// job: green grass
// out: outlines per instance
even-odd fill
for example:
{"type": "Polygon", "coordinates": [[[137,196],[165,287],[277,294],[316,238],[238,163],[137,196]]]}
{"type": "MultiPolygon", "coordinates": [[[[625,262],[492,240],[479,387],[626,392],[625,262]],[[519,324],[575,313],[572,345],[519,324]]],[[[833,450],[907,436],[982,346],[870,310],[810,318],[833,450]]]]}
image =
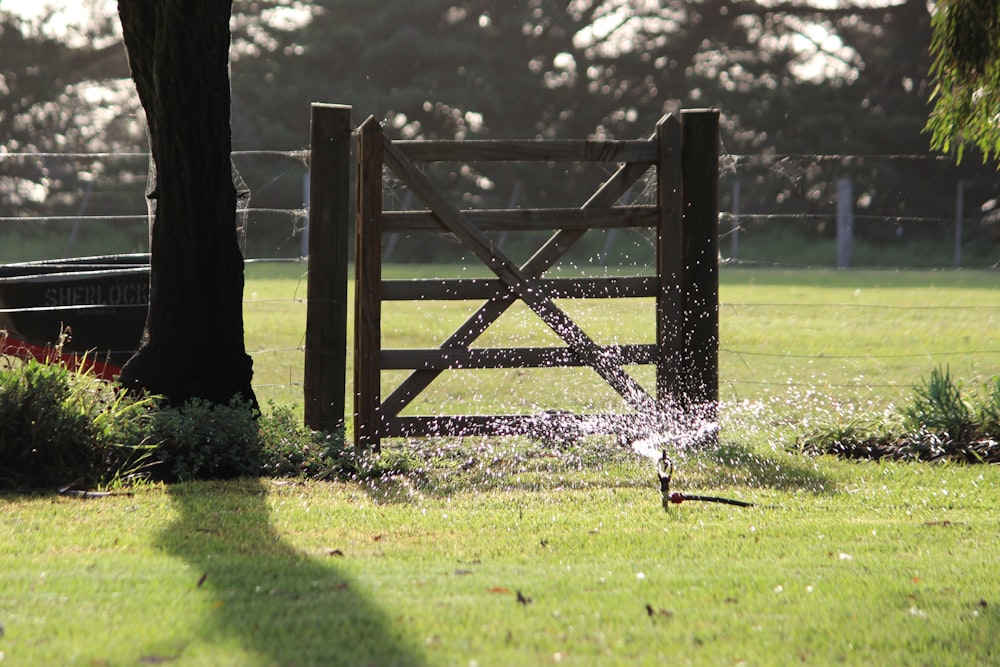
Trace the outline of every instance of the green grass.
{"type": "MultiPolygon", "coordinates": [[[[954,375],[974,384],[986,382],[1000,371],[1000,346],[991,332],[1000,330],[1000,273],[987,271],[865,271],[722,269],[720,281],[720,394],[726,403],[763,402],[771,412],[796,417],[821,414],[844,402],[879,410],[900,402],[935,365],[948,364],[954,375]]],[[[262,402],[302,403],[302,377],[305,322],[305,266],[255,265],[248,268],[246,316],[247,347],[255,357],[255,387],[262,402]]],[[[463,371],[443,375],[408,409],[410,414],[438,414],[448,410],[518,412],[547,409],[602,410],[623,408],[614,393],[588,370],[517,370],[507,371],[463,371]]],[[[436,347],[479,305],[474,302],[388,303],[384,309],[383,335],[385,347],[436,347]]],[[[600,343],[646,343],[654,341],[653,305],[650,300],[567,300],[560,303],[600,343]]],[[[527,309],[517,306],[510,309],[475,345],[514,345],[558,344],[556,337],[527,309]]],[[[456,275],[454,267],[399,267],[387,269],[387,275],[426,277],[456,275]]],[[[632,369],[647,388],[652,385],[651,369],[632,369]]],[[[384,394],[406,374],[385,373],[384,394]]],[[[352,377],[353,357],[347,353],[348,379],[352,377]]],[[[350,287],[348,313],[354,312],[350,287]]],[[[349,410],[351,388],[346,388],[349,410]]]]}
{"type": "MultiPolygon", "coordinates": [[[[131,494],[88,500],[51,496],[0,496],[0,650],[11,665],[329,665],[689,664],[700,665],[876,664],[985,665],[1000,661],[1000,518],[1000,470],[995,466],[848,462],[787,452],[796,434],[821,415],[875,413],[897,402],[946,355],[953,375],[982,382],[1000,369],[993,339],[1000,316],[1000,275],[984,272],[794,272],[739,269],[722,274],[721,376],[723,397],[721,444],[698,452],[678,452],[674,490],[739,498],[759,504],[749,509],[690,502],[663,511],[653,464],[603,439],[574,442],[460,440],[388,441],[384,448],[411,472],[366,483],[250,480],[139,487],[131,494]]],[[[246,311],[249,350],[293,349],[255,354],[257,391],[262,400],[301,401],[299,387],[278,386],[300,380],[304,318],[302,267],[250,267],[246,311]]],[[[520,381],[529,397],[517,398],[504,381],[487,377],[482,385],[444,384],[418,407],[438,411],[451,396],[460,407],[514,410],[550,402],[599,407],[603,398],[574,380],[520,381]]],[[[387,339],[394,345],[430,345],[465,313],[416,307],[387,317],[387,339]]],[[[647,342],[652,328],[646,313],[570,303],[601,341],[647,342]]],[[[545,331],[527,329],[531,319],[517,314],[505,325],[525,340],[547,340],[545,331]]]]}
{"type": "MultiPolygon", "coordinates": [[[[738,261],[769,266],[774,264],[803,267],[833,267],[837,265],[838,243],[831,230],[829,238],[819,238],[793,226],[766,225],[762,227],[744,228],[739,238],[738,261]]],[[[854,237],[851,264],[855,267],[930,269],[954,266],[954,242],[952,229],[941,229],[939,234],[908,235],[894,240],[866,241],[862,230],[858,227],[859,234],[854,237]]],[[[997,268],[998,258],[997,245],[984,228],[973,228],[965,238],[962,249],[961,264],[967,268],[997,268]]],[[[723,254],[728,257],[731,252],[731,238],[723,237],[720,244],[723,254]]]]}
{"type": "Polygon", "coordinates": [[[1000,500],[996,468],[792,462],[775,454],[748,466],[690,460],[678,488],[710,484],[715,491],[767,504],[750,510],[688,503],[664,513],[649,470],[584,472],[573,482],[556,483],[528,473],[509,475],[503,485],[483,492],[471,488],[439,496],[391,479],[371,487],[315,482],[279,486],[264,480],[141,488],[132,496],[91,501],[57,498],[6,498],[0,537],[0,616],[7,629],[0,646],[11,665],[117,665],[498,664],[815,664],[996,664],[1000,626],[1000,580],[995,576],[1000,534],[995,508],[1000,500]],[[739,480],[719,484],[729,471],[739,480]],[[517,591],[532,602],[518,604],[517,591]]]}
{"type": "Polygon", "coordinates": [[[983,385],[1000,372],[1000,347],[992,333],[1000,326],[1000,274],[992,272],[958,271],[930,272],[858,271],[735,271],[723,272],[721,291],[720,389],[723,399],[735,403],[744,400],[763,402],[770,411],[797,419],[823,419],[852,408],[878,413],[908,400],[913,389],[935,366],[948,364],[954,375],[973,385],[983,385]]]}

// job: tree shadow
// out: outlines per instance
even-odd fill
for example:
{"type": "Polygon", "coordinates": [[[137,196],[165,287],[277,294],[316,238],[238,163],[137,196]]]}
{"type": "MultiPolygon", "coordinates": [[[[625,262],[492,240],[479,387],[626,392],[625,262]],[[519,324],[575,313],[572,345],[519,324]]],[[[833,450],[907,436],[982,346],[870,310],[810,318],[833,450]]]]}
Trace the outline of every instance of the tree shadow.
{"type": "Polygon", "coordinates": [[[198,638],[210,644],[234,642],[273,665],[425,665],[423,654],[404,636],[404,629],[398,626],[333,563],[322,562],[286,543],[272,525],[266,486],[259,480],[246,479],[237,482],[177,484],[168,489],[179,516],[159,537],[158,544],[167,554],[186,560],[200,577],[190,585],[205,595],[211,609],[198,638]]]}

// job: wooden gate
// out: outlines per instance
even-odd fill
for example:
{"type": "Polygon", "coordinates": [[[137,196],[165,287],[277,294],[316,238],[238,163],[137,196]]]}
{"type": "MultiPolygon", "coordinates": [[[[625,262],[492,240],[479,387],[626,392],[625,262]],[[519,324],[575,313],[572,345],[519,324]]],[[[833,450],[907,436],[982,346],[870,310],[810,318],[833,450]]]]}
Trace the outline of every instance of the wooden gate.
{"type": "MultiPolygon", "coordinates": [[[[718,111],[700,110],[662,118],[649,140],[623,141],[393,141],[386,137],[378,121],[369,117],[358,129],[354,380],[355,402],[355,443],[358,448],[379,449],[382,437],[439,435],[507,435],[537,432],[542,415],[462,415],[400,416],[401,411],[442,372],[448,369],[589,366],[637,412],[655,414],[668,405],[686,407],[717,404],[718,300],[718,111]],[[618,168],[579,209],[460,210],[418,169],[417,162],[478,163],[487,161],[602,162],[618,168]],[[640,227],[655,229],[656,276],[631,278],[546,279],[542,276],[590,229],[640,227]],[[429,229],[452,234],[496,276],[496,280],[382,280],[382,235],[416,229],[429,229]],[[483,305],[436,349],[383,350],[381,328],[383,300],[483,299],[483,305]],[[656,297],[656,343],[600,346],[555,303],[556,298],[605,298],[609,297],[656,297]],[[518,299],[531,309],[565,344],[561,347],[476,348],[469,346],[518,299]],[[552,230],[552,234],[527,261],[519,266],[492,243],[485,232],[495,230],[552,230]],[[383,166],[389,169],[426,207],[425,211],[383,213],[383,166]],[[651,166],[655,167],[656,205],[615,206],[622,196],[651,166]],[[656,367],[655,396],[649,394],[622,366],[653,363],[656,367]],[[382,370],[411,370],[410,375],[383,400],[381,394],[382,370]]],[[[610,423],[584,415],[558,414],[559,423],[610,423]]]]}

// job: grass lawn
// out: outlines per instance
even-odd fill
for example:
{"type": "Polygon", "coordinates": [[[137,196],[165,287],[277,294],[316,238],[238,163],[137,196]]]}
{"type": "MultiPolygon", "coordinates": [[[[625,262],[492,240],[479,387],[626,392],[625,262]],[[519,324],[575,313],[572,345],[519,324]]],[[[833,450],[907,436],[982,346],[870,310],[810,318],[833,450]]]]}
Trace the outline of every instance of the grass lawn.
{"type": "MultiPolygon", "coordinates": [[[[1000,372],[1000,340],[992,333],[1000,329],[1000,271],[874,271],[722,269],[720,279],[720,395],[725,403],[763,402],[771,413],[799,415],[825,411],[846,402],[880,409],[908,397],[911,388],[939,364],[949,364],[953,375],[978,385],[1000,372]]],[[[248,270],[245,307],[247,346],[255,358],[255,388],[262,403],[301,404],[306,286],[304,265],[252,265],[248,270]]],[[[614,393],[591,372],[577,369],[468,371],[442,375],[408,413],[440,414],[442,410],[491,410],[511,412],[551,409],[622,409],[614,393]]],[[[435,347],[475,310],[475,302],[397,303],[384,306],[383,334],[386,347],[435,347]]],[[[564,300],[559,303],[600,343],[646,343],[655,341],[652,301],[651,300],[564,300]]],[[[525,308],[513,306],[475,345],[558,345],[555,336],[525,308]]],[[[443,277],[456,275],[453,267],[400,267],[387,269],[387,277],[443,277]]],[[[404,375],[385,373],[384,396],[404,375]]],[[[647,388],[653,383],[651,369],[634,369],[647,388]]],[[[352,378],[353,356],[347,353],[348,379],[352,378]]],[[[353,291],[350,287],[348,312],[353,313],[353,291]]]]}
{"type": "Polygon", "coordinates": [[[0,615],[7,630],[0,642],[7,663],[18,665],[243,665],[694,664],[698,665],[877,664],[988,665],[1000,659],[998,474],[995,468],[795,461],[734,450],[691,465],[677,488],[703,487],[766,504],[749,510],[689,502],[663,512],[650,470],[630,464],[552,476],[509,472],[503,484],[439,494],[422,492],[403,479],[368,486],[314,482],[282,485],[256,480],[141,489],[133,496],[86,501],[64,498],[6,498],[0,535],[0,615]]]}
{"type": "MultiPolygon", "coordinates": [[[[405,462],[410,473],[369,483],[253,480],[144,487],[128,494],[89,500],[55,496],[0,496],[0,653],[10,665],[407,665],[614,664],[773,665],[987,665],[1000,663],[1000,468],[987,466],[847,462],[789,454],[787,447],[806,422],[834,412],[882,411],[938,363],[949,363],[953,374],[977,383],[1000,370],[995,333],[1000,323],[1000,274],[982,272],[783,272],[723,271],[721,328],[722,428],[719,446],[678,454],[674,490],[752,500],[752,509],[691,502],[663,510],[653,464],[603,439],[573,442],[454,440],[388,441],[385,455],[405,462]]],[[[247,286],[247,346],[256,353],[257,391],[264,401],[300,402],[301,354],[304,325],[304,283],[296,285],[302,267],[252,267],[247,286]]],[[[467,408],[521,409],[553,403],[598,408],[606,400],[594,391],[569,392],[576,381],[518,381],[531,392],[514,397],[506,377],[478,384],[444,384],[414,409],[434,409],[441,395],[467,408]]],[[[646,342],[652,328],[641,313],[606,311],[598,301],[591,311],[570,303],[601,341],[646,342]]],[[[416,309],[387,316],[386,335],[393,345],[431,345],[435,341],[412,333],[445,329],[464,314],[416,309]]],[[[526,340],[545,340],[514,313],[506,325],[526,340]]]]}

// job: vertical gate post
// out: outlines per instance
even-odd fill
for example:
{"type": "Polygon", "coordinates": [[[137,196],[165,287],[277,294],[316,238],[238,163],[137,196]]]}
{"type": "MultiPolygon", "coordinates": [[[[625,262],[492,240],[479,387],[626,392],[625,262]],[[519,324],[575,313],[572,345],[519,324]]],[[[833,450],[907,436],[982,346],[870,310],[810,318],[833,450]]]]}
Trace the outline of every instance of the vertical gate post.
{"type": "Polygon", "coordinates": [[[656,371],[656,399],[661,406],[666,406],[681,393],[681,371],[684,346],[683,328],[684,312],[682,281],[684,269],[681,251],[682,246],[681,133],[680,121],[674,115],[667,115],[658,122],[655,135],[659,156],[657,164],[657,202],[659,217],[656,233],[656,264],[658,283],[656,306],[656,332],[657,348],[656,371]]]}
{"type": "Polygon", "coordinates": [[[342,428],[344,422],[347,336],[347,284],[351,129],[351,106],[313,103],[311,107],[308,255],[307,310],[304,371],[304,408],[305,424],[312,429],[329,432],[342,428]]]}
{"type": "Polygon", "coordinates": [[[354,424],[355,446],[359,452],[364,450],[379,451],[381,432],[381,389],[380,385],[382,248],[382,208],[383,186],[382,178],[384,137],[379,122],[370,116],[359,128],[358,144],[357,203],[355,266],[356,272],[354,386],[354,424]]]}
{"type": "Polygon", "coordinates": [[[713,109],[681,111],[682,131],[683,251],[684,273],[682,283],[684,292],[685,351],[682,369],[684,388],[682,403],[688,406],[702,406],[710,412],[704,417],[714,419],[719,397],[718,383],[719,313],[718,309],[719,245],[718,241],[719,185],[719,111],[713,109]]]}

